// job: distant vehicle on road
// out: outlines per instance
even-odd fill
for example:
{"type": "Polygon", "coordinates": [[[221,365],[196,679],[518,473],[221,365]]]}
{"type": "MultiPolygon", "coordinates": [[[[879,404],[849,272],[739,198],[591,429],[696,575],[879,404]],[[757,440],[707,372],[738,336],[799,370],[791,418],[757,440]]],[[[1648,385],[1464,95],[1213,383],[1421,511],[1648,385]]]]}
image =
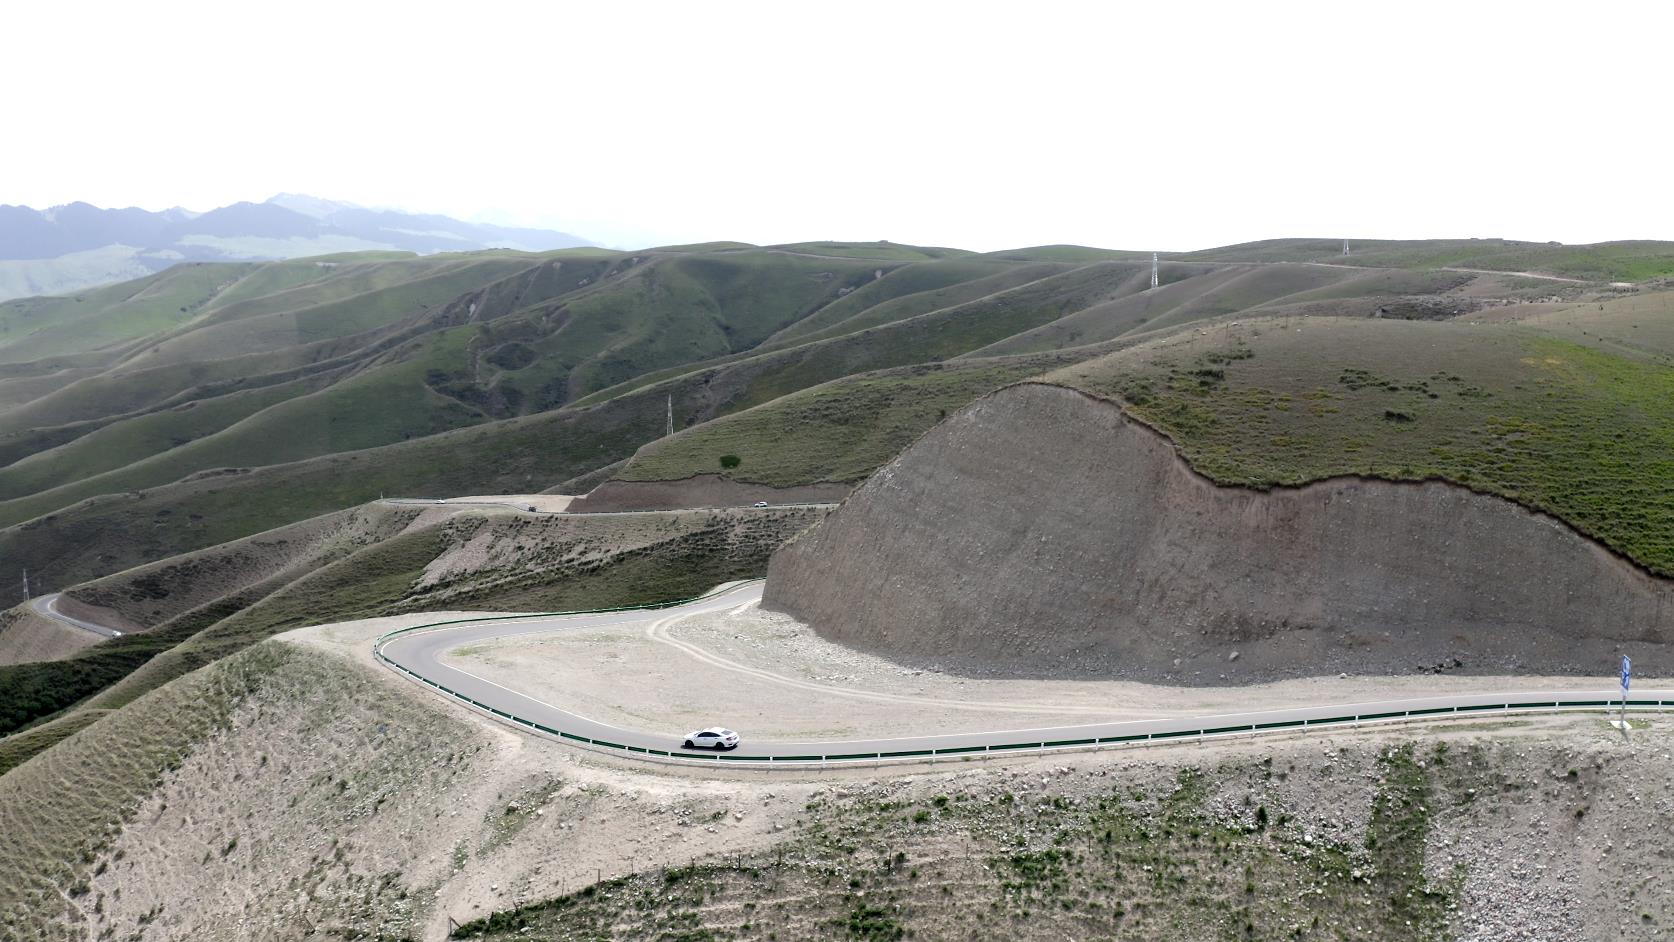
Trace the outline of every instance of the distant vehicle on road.
{"type": "Polygon", "coordinates": [[[769,506],[768,502],[764,501],[757,501],[753,506],[757,508],[765,508],[769,506]]]}
{"type": "Polygon", "coordinates": [[[684,740],[684,747],[690,749],[703,748],[721,750],[729,750],[737,747],[739,740],[738,734],[725,728],[713,727],[688,733],[684,740]]]}

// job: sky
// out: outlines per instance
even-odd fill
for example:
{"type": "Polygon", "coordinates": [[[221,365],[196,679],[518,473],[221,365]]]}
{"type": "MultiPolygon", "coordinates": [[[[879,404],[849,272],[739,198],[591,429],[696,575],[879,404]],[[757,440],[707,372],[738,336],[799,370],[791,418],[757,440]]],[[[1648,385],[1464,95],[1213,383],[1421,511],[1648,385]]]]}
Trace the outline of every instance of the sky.
{"type": "Polygon", "coordinates": [[[988,250],[1053,242],[1178,251],[1276,237],[1422,238],[1491,237],[1578,242],[1674,237],[1668,38],[1674,31],[1674,3],[1400,3],[715,3],[342,3],[105,3],[17,0],[2,11],[0,203],[208,208],[285,191],[492,222],[559,228],[619,248],[725,239],[765,244],[818,239],[879,240],[988,250]]]}

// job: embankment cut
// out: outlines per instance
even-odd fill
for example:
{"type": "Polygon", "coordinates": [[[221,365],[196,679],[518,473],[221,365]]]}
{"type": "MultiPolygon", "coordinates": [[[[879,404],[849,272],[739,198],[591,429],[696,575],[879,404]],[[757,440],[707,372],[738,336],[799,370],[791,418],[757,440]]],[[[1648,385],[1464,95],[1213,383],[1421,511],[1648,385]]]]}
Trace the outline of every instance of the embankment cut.
{"type": "Polygon", "coordinates": [[[906,660],[973,672],[1028,675],[1096,672],[1159,682],[1197,684],[1250,683],[1284,676],[1441,670],[1465,673],[1610,674],[1616,653],[1632,654],[1642,673],[1674,674],[1674,583],[1653,577],[1551,518],[1451,484],[1338,479],[1268,492],[1217,486],[1188,467],[1167,439],[1131,420],[1115,405],[1060,386],[1027,384],[1000,390],[946,421],[873,476],[821,525],[779,551],[771,563],[764,604],[802,619],[832,639],[906,660]]]}

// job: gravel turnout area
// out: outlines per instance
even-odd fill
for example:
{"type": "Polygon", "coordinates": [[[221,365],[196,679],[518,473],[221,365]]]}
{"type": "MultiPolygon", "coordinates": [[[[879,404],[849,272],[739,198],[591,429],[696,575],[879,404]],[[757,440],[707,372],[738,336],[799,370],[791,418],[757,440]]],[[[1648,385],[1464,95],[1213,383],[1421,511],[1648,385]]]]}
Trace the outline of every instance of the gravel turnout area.
{"type": "Polygon", "coordinates": [[[974,678],[944,672],[931,662],[903,664],[827,641],[793,618],[752,605],[721,614],[655,619],[633,626],[555,631],[465,646],[444,657],[448,664],[568,711],[623,727],[678,736],[693,727],[724,724],[752,737],[849,739],[1000,730],[1281,708],[1314,703],[1342,703],[1472,692],[1608,688],[1612,678],[1473,676],[1453,673],[1382,677],[1347,676],[1291,680],[1245,687],[1176,687],[1072,676],[1061,679],[974,678]]]}

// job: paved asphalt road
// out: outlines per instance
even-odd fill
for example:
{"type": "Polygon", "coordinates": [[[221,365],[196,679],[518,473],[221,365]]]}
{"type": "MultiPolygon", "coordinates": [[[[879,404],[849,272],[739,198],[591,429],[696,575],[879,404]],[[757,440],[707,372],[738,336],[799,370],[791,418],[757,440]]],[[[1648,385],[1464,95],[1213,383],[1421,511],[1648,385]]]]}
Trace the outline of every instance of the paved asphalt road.
{"type": "Polygon", "coordinates": [[[58,611],[57,606],[61,593],[50,593],[31,600],[30,605],[33,610],[44,617],[83,629],[107,638],[121,637],[123,632],[111,628],[74,618],[58,611]]]}
{"type": "MultiPolygon", "coordinates": [[[[382,643],[381,652],[392,662],[501,711],[573,735],[637,747],[697,755],[682,748],[683,728],[652,732],[622,729],[579,716],[440,662],[440,656],[450,649],[491,639],[573,628],[645,623],[674,616],[711,612],[736,607],[761,598],[762,583],[754,580],[677,608],[496,621],[427,630],[397,636],[382,643]]],[[[1511,701],[1550,700],[1608,700],[1619,696],[1619,689],[1598,690],[1534,691],[1311,706],[1272,711],[1029,729],[869,740],[802,742],[753,740],[748,729],[740,729],[742,744],[729,754],[745,757],[832,755],[978,747],[1024,742],[1055,742],[1207,729],[1231,731],[1253,725],[1356,716],[1375,721],[1403,711],[1503,705],[1511,701]]],[[[1674,700],[1674,691],[1635,690],[1632,699],[1674,700]]],[[[711,723],[730,726],[729,717],[715,716],[711,723]]]]}

